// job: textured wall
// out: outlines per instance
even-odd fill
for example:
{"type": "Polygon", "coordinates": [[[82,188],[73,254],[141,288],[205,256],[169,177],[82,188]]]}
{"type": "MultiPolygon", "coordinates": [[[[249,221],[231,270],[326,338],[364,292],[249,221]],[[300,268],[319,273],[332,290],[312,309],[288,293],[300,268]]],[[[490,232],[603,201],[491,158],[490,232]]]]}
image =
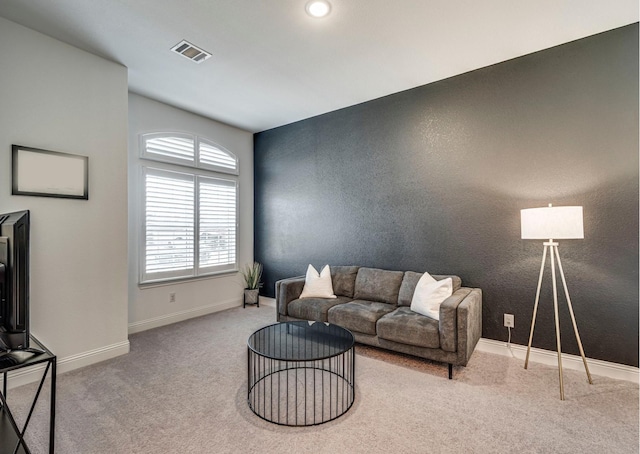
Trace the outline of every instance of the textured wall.
{"type": "MultiPolygon", "coordinates": [[[[466,285],[480,287],[484,291],[483,337],[505,340],[507,332],[502,323],[503,312],[515,314],[513,341],[526,346],[543,246],[542,242],[520,240],[520,208],[554,205],[584,205],[585,239],[561,241],[560,249],[570,292],[587,357],[638,366],[638,24],[615,30],[428,85],[257,134],[255,138],[255,258],[265,264],[265,293],[272,295],[276,279],[304,273],[307,264],[354,264],[384,268],[458,274],[466,285]]],[[[533,346],[555,350],[550,274],[546,273],[533,346]]],[[[564,352],[578,353],[566,305],[561,304],[561,328],[564,352]]]]}

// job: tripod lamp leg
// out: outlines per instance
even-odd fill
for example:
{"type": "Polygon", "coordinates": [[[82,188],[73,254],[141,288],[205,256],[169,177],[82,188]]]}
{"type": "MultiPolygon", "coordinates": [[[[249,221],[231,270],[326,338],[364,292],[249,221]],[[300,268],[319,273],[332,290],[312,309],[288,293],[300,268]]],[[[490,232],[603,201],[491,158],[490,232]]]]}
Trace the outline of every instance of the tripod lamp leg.
{"type": "Polygon", "coordinates": [[[537,287],[537,288],[530,330],[530,332],[525,360],[524,369],[528,368],[529,357],[535,325],[536,320],[540,294],[541,287],[543,276],[544,266],[546,261],[547,249],[548,246],[545,245],[544,248],[537,287]]]}
{"type": "Polygon", "coordinates": [[[557,247],[555,245],[555,251],[561,276],[562,281],[566,299],[570,314],[576,338],[585,369],[588,378],[588,382],[593,385],[593,383],[587,363],[583,347],[576,323],[575,317],[566,282],[565,277],[557,247]]]}

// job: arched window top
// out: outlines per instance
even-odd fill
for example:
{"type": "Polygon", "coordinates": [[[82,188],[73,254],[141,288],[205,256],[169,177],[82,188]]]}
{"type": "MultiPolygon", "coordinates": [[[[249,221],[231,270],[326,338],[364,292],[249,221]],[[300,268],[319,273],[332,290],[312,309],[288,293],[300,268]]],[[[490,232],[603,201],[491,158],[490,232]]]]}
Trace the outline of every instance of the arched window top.
{"type": "Polygon", "coordinates": [[[199,163],[202,165],[217,167],[224,172],[237,174],[238,170],[238,163],[235,155],[223,148],[208,140],[202,138],[198,140],[199,147],[199,163]]]}
{"type": "Polygon", "coordinates": [[[156,132],[141,135],[141,158],[171,163],[184,166],[206,169],[228,174],[239,175],[238,160],[234,154],[212,141],[195,135],[182,133],[156,132]]]}

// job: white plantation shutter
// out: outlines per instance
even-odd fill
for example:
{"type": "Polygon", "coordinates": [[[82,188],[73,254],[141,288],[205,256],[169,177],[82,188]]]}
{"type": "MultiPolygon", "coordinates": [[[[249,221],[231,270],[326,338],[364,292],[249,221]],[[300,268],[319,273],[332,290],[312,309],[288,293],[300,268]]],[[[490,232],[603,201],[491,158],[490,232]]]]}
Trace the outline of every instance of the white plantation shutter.
{"type": "Polygon", "coordinates": [[[195,184],[193,175],[148,168],[144,171],[145,189],[144,218],[145,231],[144,246],[144,266],[143,281],[193,275],[194,263],[194,240],[195,236],[194,221],[194,188],[195,184]]]}
{"type": "Polygon", "coordinates": [[[141,144],[141,158],[148,159],[191,167],[196,167],[234,175],[238,175],[238,161],[235,155],[209,140],[184,133],[150,133],[142,135],[141,144]]]}
{"type": "Polygon", "coordinates": [[[236,258],[236,239],[237,193],[235,181],[210,178],[198,176],[199,199],[199,266],[201,270],[208,268],[218,270],[231,269],[235,268],[236,258]]]}
{"type": "Polygon", "coordinates": [[[238,192],[238,161],[235,155],[207,139],[186,133],[150,133],[140,136],[141,157],[146,160],[163,162],[160,169],[143,166],[143,236],[141,247],[140,283],[149,283],[202,276],[227,271],[237,270],[238,192]],[[217,178],[222,174],[228,174],[223,178],[217,178]]]}
{"type": "Polygon", "coordinates": [[[151,133],[142,136],[142,157],[157,160],[190,166],[195,166],[195,141],[193,136],[186,134],[172,133],[174,134],[158,133],[151,133]]]}
{"type": "Polygon", "coordinates": [[[203,168],[210,168],[225,173],[238,174],[238,163],[236,157],[231,153],[223,149],[215,144],[204,139],[200,139],[198,152],[199,160],[199,166],[203,168]]]}

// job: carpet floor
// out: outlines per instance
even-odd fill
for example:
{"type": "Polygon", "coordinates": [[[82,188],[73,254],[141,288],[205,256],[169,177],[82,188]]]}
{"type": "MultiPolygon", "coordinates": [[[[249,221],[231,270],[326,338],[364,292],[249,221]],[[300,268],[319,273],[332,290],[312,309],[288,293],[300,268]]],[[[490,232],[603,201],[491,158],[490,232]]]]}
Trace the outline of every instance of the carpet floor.
{"type": "MultiPolygon", "coordinates": [[[[565,370],[565,402],[558,400],[557,369],[533,363],[527,371],[517,359],[475,351],[467,367],[454,368],[454,380],[447,380],[447,366],[360,345],[356,345],[356,398],[348,413],[326,424],[309,427],[285,427],[269,423],[255,416],[247,406],[247,337],[258,328],[276,321],[273,302],[261,302],[261,307],[236,308],[132,335],[130,354],[58,376],[57,395],[56,452],[62,454],[165,453],[486,453],[639,453],[639,393],[637,384],[595,376],[593,385],[588,385],[584,372],[565,370]]],[[[48,414],[46,388],[27,432],[28,444],[34,453],[48,452],[48,414]]],[[[9,390],[9,404],[22,421],[37,387],[31,384],[9,390]]]]}

